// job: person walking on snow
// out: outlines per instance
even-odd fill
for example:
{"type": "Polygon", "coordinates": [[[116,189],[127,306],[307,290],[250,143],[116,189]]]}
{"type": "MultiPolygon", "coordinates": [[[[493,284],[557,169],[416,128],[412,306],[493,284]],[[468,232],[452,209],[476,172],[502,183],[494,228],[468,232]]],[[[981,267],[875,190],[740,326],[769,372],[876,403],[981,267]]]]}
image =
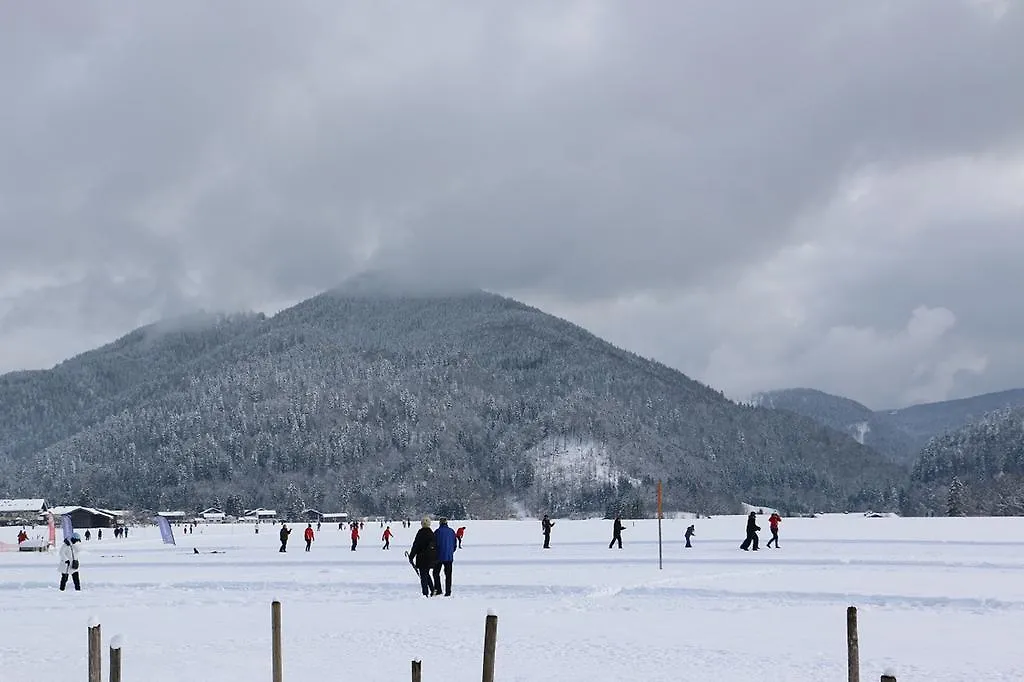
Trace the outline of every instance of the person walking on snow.
{"type": "Polygon", "coordinates": [[[279,537],[281,544],[279,552],[285,553],[291,529],[287,528],[286,524],[282,523],[281,528],[279,532],[279,537]]]}
{"type": "Polygon", "coordinates": [[[685,548],[692,548],[691,541],[691,537],[695,535],[694,525],[689,525],[684,535],[685,541],[685,548]]]}
{"type": "Polygon", "coordinates": [[[419,576],[423,596],[428,597],[434,596],[440,590],[436,590],[431,578],[431,571],[437,561],[437,553],[435,535],[431,528],[431,518],[427,516],[421,520],[421,528],[417,533],[408,555],[409,562],[416,569],[419,576]]]}
{"type": "Polygon", "coordinates": [[[79,562],[75,545],[80,542],[80,537],[78,533],[73,533],[70,538],[65,538],[60,550],[59,557],[61,574],[61,578],[59,586],[59,591],[65,591],[69,576],[71,576],[76,591],[81,591],[81,586],[79,572],[79,562]]]}
{"type": "Polygon", "coordinates": [[[456,532],[448,526],[447,518],[441,517],[439,521],[439,528],[434,532],[437,558],[433,571],[433,580],[435,593],[440,593],[441,585],[440,574],[443,567],[445,576],[445,583],[444,596],[451,597],[453,560],[457,544],[456,532]]]}
{"type": "Polygon", "coordinates": [[[462,549],[462,541],[466,528],[464,525],[456,530],[456,536],[458,549],[462,549]]]}
{"type": "Polygon", "coordinates": [[[356,551],[357,546],[359,538],[359,524],[353,524],[351,531],[351,551],[356,551]]]}
{"type": "Polygon", "coordinates": [[[770,547],[774,541],[775,548],[779,548],[778,535],[779,525],[781,521],[781,517],[777,512],[773,512],[769,518],[769,524],[772,537],[765,546],[770,547]]]}
{"type": "Polygon", "coordinates": [[[546,513],[542,519],[542,530],[544,537],[543,549],[550,549],[550,540],[551,530],[555,522],[551,521],[546,513]]]}
{"type": "Polygon", "coordinates": [[[382,535],[382,540],[384,543],[382,549],[387,551],[390,547],[390,539],[393,535],[390,529],[390,526],[387,526],[384,531],[382,535]]]}
{"type": "Polygon", "coordinates": [[[620,515],[616,515],[613,525],[613,537],[608,547],[611,550],[617,541],[619,549],[622,549],[622,541],[621,534],[624,527],[622,523],[620,515]]]}
{"type": "Polygon", "coordinates": [[[757,533],[761,528],[757,525],[756,513],[751,511],[748,516],[746,528],[746,537],[744,541],[739,547],[746,552],[752,543],[754,551],[758,551],[758,545],[759,541],[757,533]]]}
{"type": "Polygon", "coordinates": [[[304,539],[306,544],[305,549],[306,553],[310,551],[311,545],[314,540],[314,532],[311,524],[307,524],[307,527],[304,532],[304,539]]]}

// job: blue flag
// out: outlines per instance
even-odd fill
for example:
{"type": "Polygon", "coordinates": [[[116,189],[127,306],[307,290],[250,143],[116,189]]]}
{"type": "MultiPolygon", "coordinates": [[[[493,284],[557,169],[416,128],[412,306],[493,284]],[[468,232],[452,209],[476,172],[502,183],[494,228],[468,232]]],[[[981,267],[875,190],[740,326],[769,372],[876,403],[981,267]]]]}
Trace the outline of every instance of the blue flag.
{"type": "Polygon", "coordinates": [[[61,525],[63,537],[65,540],[69,540],[74,532],[71,517],[68,513],[61,516],[61,525]]]}
{"type": "Polygon", "coordinates": [[[160,530],[162,539],[164,544],[176,545],[171,526],[167,518],[162,516],[155,517],[160,530]]]}

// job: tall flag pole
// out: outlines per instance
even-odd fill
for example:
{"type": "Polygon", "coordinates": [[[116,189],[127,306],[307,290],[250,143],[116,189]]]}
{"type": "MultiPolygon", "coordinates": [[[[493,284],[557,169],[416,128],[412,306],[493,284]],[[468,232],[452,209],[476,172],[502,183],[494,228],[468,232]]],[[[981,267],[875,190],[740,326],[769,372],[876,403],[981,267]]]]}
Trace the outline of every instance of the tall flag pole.
{"type": "Polygon", "coordinates": [[[657,484],[657,506],[658,528],[659,567],[659,570],[663,569],[662,531],[662,483],[660,479],[657,484]]]}

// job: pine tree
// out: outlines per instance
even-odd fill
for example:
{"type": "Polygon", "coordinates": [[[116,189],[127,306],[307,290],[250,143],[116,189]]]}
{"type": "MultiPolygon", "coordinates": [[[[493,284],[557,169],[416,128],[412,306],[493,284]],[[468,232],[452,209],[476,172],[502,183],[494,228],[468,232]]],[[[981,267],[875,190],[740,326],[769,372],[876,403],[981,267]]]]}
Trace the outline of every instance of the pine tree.
{"type": "Polygon", "coordinates": [[[966,516],[965,503],[965,496],[964,485],[958,476],[954,476],[950,485],[947,501],[947,516],[954,517],[966,516]]]}

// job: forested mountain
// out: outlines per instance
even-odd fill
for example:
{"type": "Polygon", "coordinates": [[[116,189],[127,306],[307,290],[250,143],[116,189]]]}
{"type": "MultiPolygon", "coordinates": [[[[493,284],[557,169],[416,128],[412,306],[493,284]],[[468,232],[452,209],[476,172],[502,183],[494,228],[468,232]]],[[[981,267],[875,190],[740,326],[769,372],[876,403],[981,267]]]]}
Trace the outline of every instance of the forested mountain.
{"type": "Polygon", "coordinates": [[[295,511],[305,506],[401,516],[425,510],[452,514],[500,514],[517,505],[558,514],[623,507],[636,512],[650,509],[656,479],[665,480],[666,507],[714,512],[734,511],[743,499],[791,510],[893,507],[906,472],[849,439],[798,415],[736,404],[674,370],[616,348],[573,325],[512,300],[481,292],[412,294],[363,282],[322,294],[275,315],[200,316],[153,325],[45,371],[13,373],[0,377],[0,495],[38,495],[62,502],[134,507],[194,509],[220,502],[230,514],[245,506],[265,505],[295,511]]]}
{"type": "Polygon", "coordinates": [[[896,410],[884,412],[896,422],[901,429],[919,441],[927,441],[935,436],[956,430],[982,419],[993,412],[1020,407],[1024,407],[1024,388],[991,393],[961,399],[916,405],[896,410]]]}
{"type": "Polygon", "coordinates": [[[799,388],[767,392],[755,396],[755,403],[764,407],[788,411],[808,417],[826,426],[846,434],[860,443],[875,449],[892,461],[904,464],[912,463],[926,440],[918,441],[908,433],[887,413],[874,411],[858,402],[812,389],[799,388]]]}
{"type": "Polygon", "coordinates": [[[894,462],[910,464],[915,461],[925,445],[934,437],[957,430],[997,410],[1024,406],[1024,388],[981,395],[969,398],[918,405],[900,409],[873,411],[856,401],[815,390],[802,388],[765,392],[755,397],[755,404],[776,409],[782,409],[809,417],[829,427],[848,434],[860,442],[877,450],[894,462]]]}
{"type": "Polygon", "coordinates": [[[935,438],[927,444],[913,470],[910,503],[907,512],[914,513],[928,512],[953,515],[1024,515],[1024,408],[1007,408],[993,413],[957,431],[935,438]]]}

